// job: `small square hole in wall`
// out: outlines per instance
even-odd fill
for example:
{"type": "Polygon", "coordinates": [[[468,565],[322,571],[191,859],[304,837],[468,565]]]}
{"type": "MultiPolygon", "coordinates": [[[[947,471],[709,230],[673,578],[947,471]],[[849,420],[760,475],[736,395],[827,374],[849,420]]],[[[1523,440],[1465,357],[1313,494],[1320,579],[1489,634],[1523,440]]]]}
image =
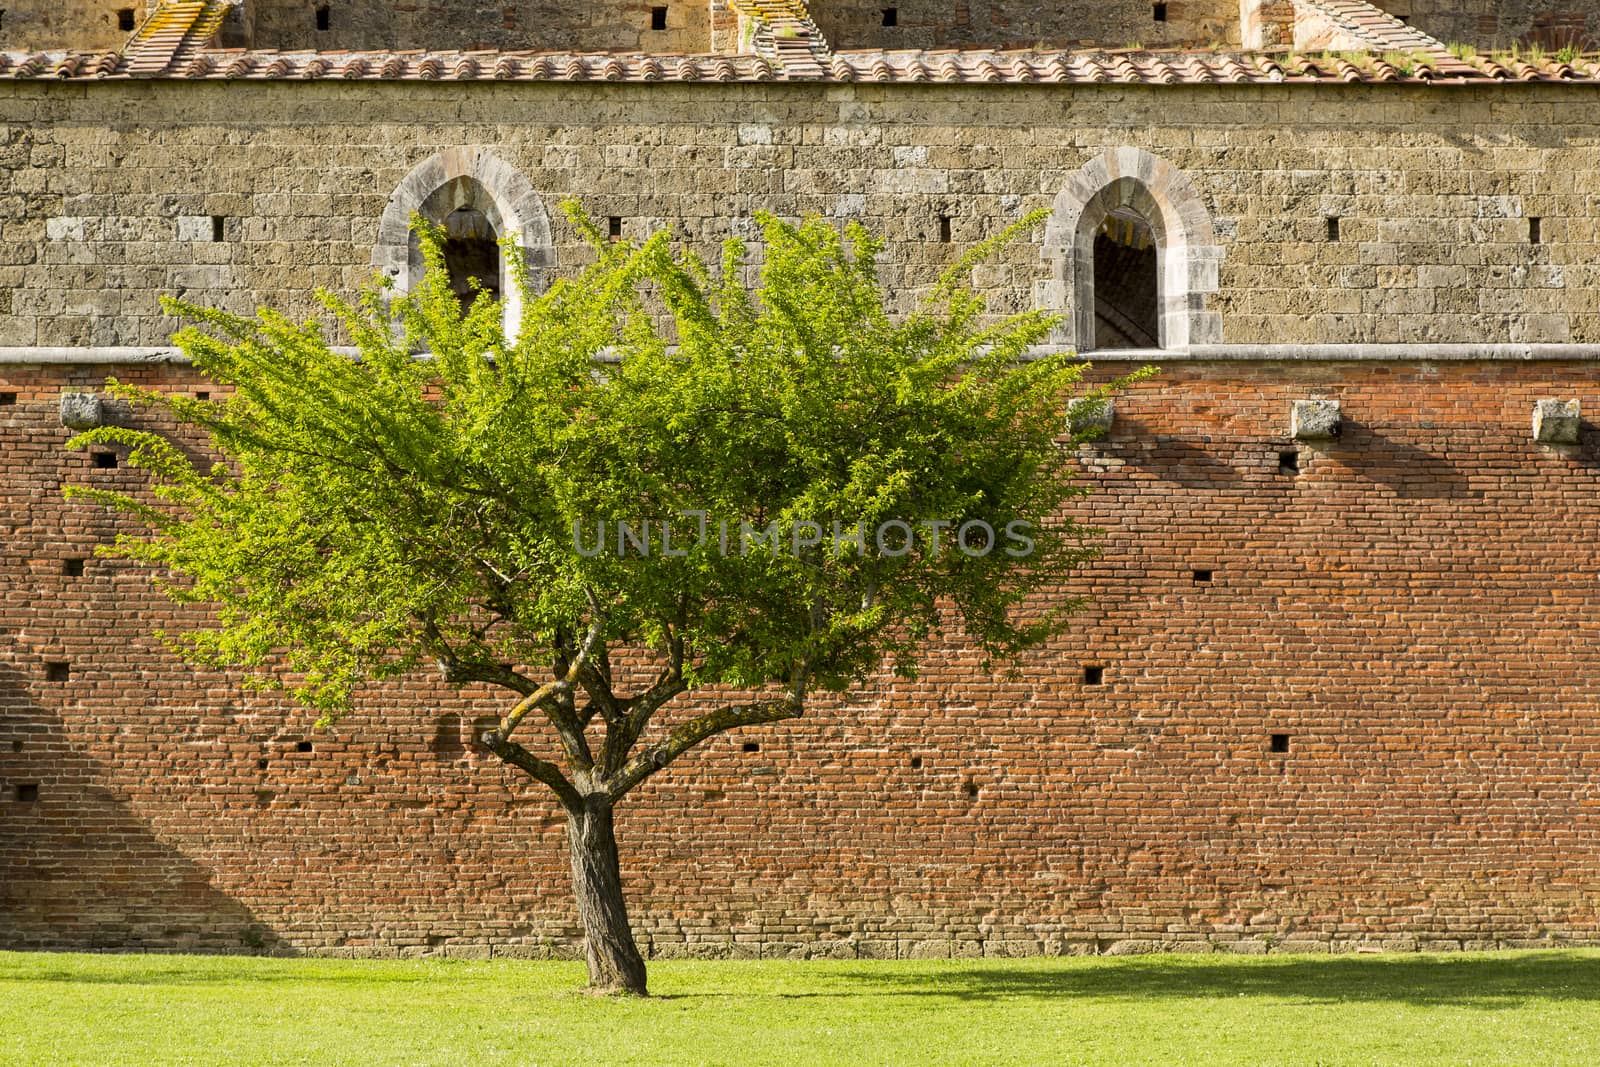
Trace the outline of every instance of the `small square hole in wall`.
{"type": "Polygon", "coordinates": [[[653,7],[651,10],[651,29],[659,31],[667,28],[667,7],[653,7]]]}
{"type": "Polygon", "coordinates": [[[13,740],[11,743],[11,749],[14,753],[23,751],[24,742],[20,740],[13,740]]]}
{"type": "Polygon", "coordinates": [[[207,391],[195,391],[194,398],[199,401],[209,401],[211,394],[207,391]]]}
{"type": "Polygon", "coordinates": [[[222,242],[225,238],[225,216],[211,216],[211,240],[214,242],[222,242]]]}
{"type": "Polygon", "coordinates": [[[1539,217],[1528,217],[1528,239],[1531,244],[1538,244],[1542,243],[1542,219],[1539,217]]]}
{"type": "Polygon", "coordinates": [[[1159,23],[1163,23],[1167,21],[1167,11],[1168,5],[1165,3],[1154,3],[1152,11],[1153,21],[1159,23]]]}
{"type": "Polygon", "coordinates": [[[323,5],[316,8],[315,13],[315,26],[318,31],[327,31],[330,27],[330,10],[327,5],[323,5]]]}
{"type": "Polygon", "coordinates": [[[911,769],[916,770],[922,769],[923,765],[923,758],[920,756],[913,756],[910,762],[911,769]]]}
{"type": "Polygon", "coordinates": [[[1213,580],[1213,571],[1210,569],[1197,569],[1192,572],[1193,582],[1197,584],[1210,584],[1213,580]]]}
{"type": "Polygon", "coordinates": [[[269,761],[265,758],[257,759],[257,769],[260,771],[266,771],[269,766],[269,761]]]}
{"type": "Polygon", "coordinates": [[[47,662],[45,666],[45,677],[48,682],[64,682],[70,679],[70,664],[66,662],[47,662]]]}
{"type": "Polygon", "coordinates": [[[939,241],[942,243],[950,243],[952,239],[951,218],[948,216],[939,216],[938,223],[939,241]]]}
{"type": "Polygon", "coordinates": [[[1339,217],[1330,216],[1326,218],[1326,226],[1327,240],[1330,242],[1338,242],[1340,239],[1340,225],[1341,221],[1339,217]]]}
{"type": "Polygon", "coordinates": [[[62,561],[62,575],[69,577],[83,577],[85,569],[85,560],[82,558],[67,558],[62,561]]]}
{"type": "Polygon", "coordinates": [[[310,741],[303,740],[296,743],[296,752],[308,753],[313,751],[313,743],[310,741]]]}
{"type": "Polygon", "coordinates": [[[964,781],[962,788],[963,792],[969,800],[974,800],[979,796],[980,788],[974,780],[969,778],[964,781]]]}
{"type": "Polygon", "coordinates": [[[6,391],[8,392],[0,392],[0,406],[10,406],[17,404],[18,394],[15,392],[6,391]]]}
{"type": "Polygon", "coordinates": [[[898,25],[898,10],[895,6],[882,9],[882,25],[886,27],[894,27],[898,25]]]}
{"type": "Polygon", "coordinates": [[[1103,684],[1104,668],[1100,666],[1087,666],[1083,668],[1083,684],[1097,686],[1103,684]]]}
{"type": "Polygon", "coordinates": [[[1278,455],[1278,465],[1279,473],[1285,475],[1297,475],[1300,470],[1298,451],[1281,451],[1278,455]]]}
{"type": "Polygon", "coordinates": [[[620,239],[622,235],[622,221],[620,216],[610,216],[608,219],[608,235],[610,239],[614,241],[620,239]]]}
{"type": "Polygon", "coordinates": [[[745,753],[754,753],[759,752],[760,746],[758,742],[744,742],[742,748],[745,753]]]}
{"type": "Polygon", "coordinates": [[[96,451],[91,453],[91,464],[94,469],[113,469],[118,466],[117,457],[114,452],[104,451],[96,451]]]}
{"type": "Polygon", "coordinates": [[[16,799],[20,802],[29,803],[38,802],[40,787],[38,783],[27,783],[16,786],[16,799]]]}
{"type": "Polygon", "coordinates": [[[1287,733],[1275,733],[1270,735],[1269,742],[1269,748],[1270,752],[1279,754],[1288,753],[1290,737],[1287,733]]]}
{"type": "Polygon", "coordinates": [[[119,31],[125,32],[129,32],[133,30],[135,26],[135,14],[133,9],[118,9],[117,14],[118,25],[119,31]]]}

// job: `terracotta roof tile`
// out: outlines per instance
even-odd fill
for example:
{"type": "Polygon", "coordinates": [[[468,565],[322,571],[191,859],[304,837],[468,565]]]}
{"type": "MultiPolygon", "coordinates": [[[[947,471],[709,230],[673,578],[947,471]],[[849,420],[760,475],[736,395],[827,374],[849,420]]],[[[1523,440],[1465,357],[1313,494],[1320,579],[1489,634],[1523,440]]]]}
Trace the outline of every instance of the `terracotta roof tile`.
{"type": "MultiPolygon", "coordinates": [[[[910,84],[1236,84],[1311,83],[1453,85],[1505,83],[1600,84],[1600,57],[1586,57],[1570,62],[1475,55],[1446,67],[1435,55],[1408,57],[1409,66],[1378,56],[1275,56],[1263,54],[1200,52],[1016,52],[976,50],[968,51],[858,51],[833,53],[815,77],[823,81],[910,84]]],[[[285,52],[200,49],[186,55],[169,55],[158,70],[140,69],[127,53],[76,52],[0,53],[0,80],[51,76],[65,80],[148,77],[200,80],[320,79],[369,80],[688,82],[764,82],[797,77],[761,55],[711,55],[431,52],[285,52]]]]}

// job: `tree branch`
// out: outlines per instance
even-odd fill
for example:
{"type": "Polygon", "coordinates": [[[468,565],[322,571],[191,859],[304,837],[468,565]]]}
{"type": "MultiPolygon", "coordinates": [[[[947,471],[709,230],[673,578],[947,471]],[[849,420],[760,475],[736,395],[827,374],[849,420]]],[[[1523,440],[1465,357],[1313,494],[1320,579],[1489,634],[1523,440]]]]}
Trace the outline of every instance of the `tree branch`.
{"type": "Polygon", "coordinates": [[[803,713],[810,664],[803,663],[796,666],[790,691],[781,698],[738,705],[729,705],[694,718],[672,730],[662,743],[633,757],[605,784],[614,803],[641,782],[705,739],[723,732],[745,726],[781,721],[797,717],[803,713]]]}
{"type": "Polygon", "coordinates": [[[486,731],[481,739],[489,748],[505,762],[523,770],[532,777],[549,787],[568,811],[580,810],[583,805],[582,796],[556,765],[538,758],[522,746],[499,737],[496,731],[486,731]]]}

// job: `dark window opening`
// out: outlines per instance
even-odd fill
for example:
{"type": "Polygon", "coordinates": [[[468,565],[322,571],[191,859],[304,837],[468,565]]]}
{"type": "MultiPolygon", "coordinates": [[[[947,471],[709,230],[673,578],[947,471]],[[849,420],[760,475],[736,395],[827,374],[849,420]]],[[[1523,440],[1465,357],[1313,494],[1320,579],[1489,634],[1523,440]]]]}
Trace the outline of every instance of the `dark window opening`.
{"type": "Polygon", "coordinates": [[[1100,349],[1159,348],[1157,251],[1153,231],[1148,221],[1130,209],[1120,208],[1108,215],[1094,241],[1094,300],[1096,320],[1095,347],[1100,349]]]}
{"type": "Polygon", "coordinates": [[[1275,733],[1270,736],[1269,748],[1272,753],[1287,753],[1289,750],[1289,735],[1285,733],[1275,733]]]}
{"type": "Polygon", "coordinates": [[[1530,243],[1535,244],[1542,243],[1542,219],[1539,217],[1530,217],[1528,220],[1528,238],[1530,243]]]}
{"type": "Polygon", "coordinates": [[[11,748],[13,752],[20,752],[23,750],[24,744],[22,740],[13,740],[11,743],[11,748]]]}
{"type": "Polygon", "coordinates": [[[1340,217],[1326,217],[1326,222],[1327,240],[1330,242],[1338,242],[1340,239],[1340,217]]]}
{"type": "Polygon", "coordinates": [[[1300,469],[1297,451],[1284,451],[1278,454],[1279,474],[1292,475],[1298,474],[1300,469]]]}
{"type": "Polygon", "coordinates": [[[116,453],[104,451],[91,452],[91,463],[94,468],[101,469],[115,469],[118,465],[116,453]]]}
{"type": "Polygon", "coordinates": [[[745,742],[742,747],[743,751],[746,753],[755,753],[759,751],[760,747],[759,742],[745,742]]]}
{"type": "Polygon", "coordinates": [[[1153,6],[1153,21],[1160,23],[1166,22],[1168,13],[1167,10],[1168,5],[1165,3],[1155,3],[1153,6]]]}
{"type": "Polygon", "coordinates": [[[311,741],[303,740],[296,743],[296,752],[308,753],[313,751],[313,744],[311,741]]]}
{"type": "Polygon", "coordinates": [[[62,567],[62,574],[69,577],[80,577],[84,575],[85,569],[85,560],[82,558],[68,558],[63,560],[62,567]]]}
{"type": "Polygon", "coordinates": [[[70,664],[65,662],[50,662],[45,664],[45,677],[48,682],[64,682],[70,679],[70,664]]]}
{"type": "Polygon", "coordinates": [[[133,9],[119,9],[117,12],[118,27],[121,32],[128,32],[133,30],[135,26],[135,15],[133,9]]]}
{"type": "Polygon", "coordinates": [[[203,391],[195,391],[194,398],[199,401],[208,401],[210,398],[210,392],[201,390],[203,391]]]}
{"type": "Polygon", "coordinates": [[[939,240],[943,243],[950,243],[952,239],[951,220],[949,216],[940,216],[938,221],[939,227],[939,240]]]}
{"type": "Polygon", "coordinates": [[[971,779],[967,779],[963,784],[963,791],[969,799],[976,799],[980,791],[978,784],[971,779]]]}
{"type": "Polygon", "coordinates": [[[211,240],[214,242],[220,242],[224,240],[225,234],[225,216],[211,216],[211,223],[212,235],[211,240]]]}
{"type": "Polygon", "coordinates": [[[1197,569],[1192,572],[1193,581],[1198,584],[1203,584],[1212,582],[1213,578],[1213,571],[1209,569],[1197,569]]]}
{"type": "Polygon", "coordinates": [[[920,770],[923,766],[923,758],[919,756],[915,756],[910,760],[910,765],[913,770],[920,770]]]}
{"type": "Polygon", "coordinates": [[[896,7],[882,8],[882,25],[886,27],[894,27],[898,25],[898,10],[896,7]]]}
{"type": "Polygon", "coordinates": [[[315,9],[315,23],[317,31],[327,31],[330,27],[330,9],[326,4],[315,9]]]}
{"type": "Polygon", "coordinates": [[[38,802],[40,787],[38,783],[27,783],[16,786],[16,799],[20,802],[29,803],[38,802]]]}
{"type": "Polygon", "coordinates": [[[445,219],[443,252],[450,287],[464,311],[470,308],[480,293],[486,293],[491,300],[499,300],[501,295],[499,246],[493,227],[483,213],[471,208],[458,208],[445,219]]]}
{"type": "Polygon", "coordinates": [[[651,29],[659,31],[667,28],[667,7],[655,7],[651,9],[651,29]]]}
{"type": "Polygon", "coordinates": [[[262,758],[257,760],[257,769],[260,771],[266,771],[269,766],[269,760],[265,758],[262,758]]]}
{"type": "Polygon", "coordinates": [[[614,241],[620,239],[622,235],[622,221],[620,216],[610,216],[608,219],[608,235],[610,239],[614,241]]]}
{"type": "Polygon", "coordinates": [[[18,394],[15,392],[0,392],[0,406],[8,406],[17,404],[18,394]]]}
{"type": "Polygon", "coordinates": [[[1086,666],[1083,670],[1083,684],[1088,685],[1103,685],[1104,668],[1099,666],[1086,666]]]}

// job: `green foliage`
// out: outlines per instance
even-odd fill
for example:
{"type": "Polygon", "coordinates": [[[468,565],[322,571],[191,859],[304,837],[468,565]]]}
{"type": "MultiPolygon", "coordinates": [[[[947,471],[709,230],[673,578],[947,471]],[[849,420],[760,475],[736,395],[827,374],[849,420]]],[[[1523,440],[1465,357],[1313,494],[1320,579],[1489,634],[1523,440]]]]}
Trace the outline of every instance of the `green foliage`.
{"type": "Polygon", "coordinates": [[[421,223],[428,274],[414,293],[394,296],[375,285],[353,303],[321,294],[360,356],[334,351],[322,326],[262,311],[254,320],[171,301],[168,309],[193,321],[174,340],[221,390],[208,402],[115,386],[117,392],[204,431],[223,462],[211,465],[159,432],[108,426],[77,436],[71,445],[118,442],[153,476],[154,500],[78,486],[68,492],[142,517],[146,531],[120,538],[113,551],[163,568],[177,600],[216,605],[214,623],[174,640],[200,663],[248,667],[263,684],[285,684],[330,719],[360,685],[438,662],[449,678],[519,685],[573,659],[580,637],[598,622],[601,646],[630,644],[682,655],[684,684],[849,686],[889,656],[900,670],[914,670],[918,644],[956,619],[989,654],[1008,657],[1058,631],[1070,606],[1024,614],[1024,600],[1092,554],[1086,531],[1063,518],[1063,507],[1083,490],[1072,482],[1067,407],[1082,370],[1068,355],[1027,358],[1054,323],[1037,311],[985,326],[980,298],[962,281],[978,258],[1039,220],[1031,217],[957,262],[924,306],[899,322],[886,311],[874,264],[880,245],[863,230],[760,216],[765,251],[757,291],[744,290],[746,249],[730,241],[717,275],[658,233],[642,243],[608,241],[571,205],[571,220],[596,248],[597,261],[539,294],[526,291],[516,339],[501,330],[502,307],[483,294],[465,313],[449,289],[439,232],[421,223]],[[886,519],[1033,523],[1033,555],[970,555],[925,545],[897,559],[833,544],[831,536],[801,551],[723,552],[715,532],[679,556],[576,552],[573,524],[593,539],[596,521],[675,522],[675,534],[691,530],[688,510],[737,523],[877,524],[886,519]]]}

